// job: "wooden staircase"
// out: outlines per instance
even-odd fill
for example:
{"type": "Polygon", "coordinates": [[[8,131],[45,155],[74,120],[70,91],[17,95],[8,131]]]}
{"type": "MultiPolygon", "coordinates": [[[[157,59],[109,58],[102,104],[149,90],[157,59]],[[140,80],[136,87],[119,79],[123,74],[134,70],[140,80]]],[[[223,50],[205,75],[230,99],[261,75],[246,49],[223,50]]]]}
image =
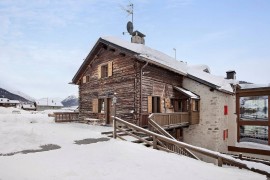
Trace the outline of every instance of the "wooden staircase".
{"type": "Polygon", "coordinates": [[[119,138],[119,139],[145,145],[147,147],[151,147],[155,149],[178,154],[182,155],[199,160],[199,159],[194,153],[203,155],[217,160],[217,166],[227,165],[245,169],[265,175],[270,179],[270,173],[258,168],[249,167],[244,161],[238,160],[223,154],[209,150],[201,148],[182,142],[178,141],[173,137],[164,129],[159,125],[152,120],[150,115],[148,122],[150,130],[143,128],[123,120],[117,117],[113,117],[114,119],[113,126],[114,130],[109,132],[103,132],[102,134],[109,136],[107,137],[119,138]]]}

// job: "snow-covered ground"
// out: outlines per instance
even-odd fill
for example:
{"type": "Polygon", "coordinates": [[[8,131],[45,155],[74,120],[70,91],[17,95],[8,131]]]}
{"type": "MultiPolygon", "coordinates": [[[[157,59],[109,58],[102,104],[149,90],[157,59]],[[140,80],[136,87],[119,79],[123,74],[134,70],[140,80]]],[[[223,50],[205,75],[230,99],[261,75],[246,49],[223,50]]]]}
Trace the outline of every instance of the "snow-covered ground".
{"type": "Polygon", "coordinates": [[[262,179],[266,179],[266,177],[252,172],[235,168],[222,167],[218,167],[212,164],[197,161],[189,158],[144,147],[144,146],[124,141],[111,139],[108,141],[81,145],[75,144],[75,140],[80,140],[90,138],[99,138],[103,137],[100,132],[111,130],[111,127],[92,126],[83,124],[69,123],[56,124],[51,117],[44,113],[31,114],[30,112],[21,111],[21,114],[11,114],[14,110],[0,107],[0,155],[0,180],[27,179],[39,180],[58,179],[85,179],[102,180],[113,179],[122,180],[153,179],[157,180],[172,179],[201,179],[214,180],[218,179],[231,180],[236,179],[241,180],[262,179]],[[9,156],[2,156],[5,154],[32,149],[40,149],[40,145],[53,144],[60,146],[61,148],[55,150],[24,154],[20,153],[9,156]]]}

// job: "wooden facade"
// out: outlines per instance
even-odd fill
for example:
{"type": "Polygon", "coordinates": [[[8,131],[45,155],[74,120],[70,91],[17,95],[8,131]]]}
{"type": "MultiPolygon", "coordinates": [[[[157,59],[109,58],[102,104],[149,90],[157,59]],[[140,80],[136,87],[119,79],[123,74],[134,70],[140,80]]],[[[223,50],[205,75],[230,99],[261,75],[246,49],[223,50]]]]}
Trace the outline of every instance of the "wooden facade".
{"type": "Polygon", "coordinates": [[[191,98],[175,89],[174,87],[182,87],[183,75],[151,63],[145,58],[136,56],[136,53],[129,50],[106,41],[100,38],[76,74],[73,79],[73,83],[79,85],[79,119],[82,120],[89,118],[103,119],[106,124],[112,124],[111,116],[116,112],[116,116],[138,125],[143,126],[147,123],[147,117],[152,113],[163,113],[186,112],[189,114],[187,121],[192,121],[192,125],[199,122],[199,104],[196,100],[196,108],[195,103],[191,98]],[[117,97],[117,102],[114,109],[112,102],[113,97],[117,97]],[[197,108],[196,113],[193,109],[197,108]]]}

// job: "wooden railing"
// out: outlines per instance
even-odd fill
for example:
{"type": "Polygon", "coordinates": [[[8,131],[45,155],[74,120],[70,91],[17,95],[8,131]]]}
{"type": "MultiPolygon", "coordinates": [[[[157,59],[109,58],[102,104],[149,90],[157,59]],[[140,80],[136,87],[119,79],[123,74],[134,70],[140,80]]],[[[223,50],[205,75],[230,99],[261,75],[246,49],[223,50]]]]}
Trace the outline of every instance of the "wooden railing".
{"type": "Polygon", "coordinates": [[[120,133],[125,133],[138,139],[146,143],[151,146],[155,149],[158,149],[163,150],[169,152],[174,152],[166,148],[158,143],[159,141],[164,142],[168,144],[174,145],[175,147],[179,147],[184,148],[195,153],[201,154],[215,159],[217,160],[217,165],[221,167],[224,163],[225,164],[242,168],[255,172],[265,175],[267,175],[267,177],[270,177],[270,173],[260,169],[251,168],[246,165],[248,164],[246,164],[240,160],[237,160],[231,157],[222,154],[218,152],[213,151],[202,148],[197,147],[192,145],[169,138],[165,136],[148,130],[135,125],[125,121],[117,117],[112,117],[114,118],[113,125],[114,129],[113,134],[113,138],[116,138],[123,139],[120,135],[120,133]],[[153,139],[153,142],[149,141],[138,136],[133,134],[125,129],[124,127],[146,134],[153,139]]]}
{"type": "Polygon", "coordinates": [[[169,126],[174,125],[188,123],[190,122],[190,119],[189,112],[176,112],[174,113],[152,113],[152,120],[156,122],[159,125],[163,127],[165,126],[169,126]]]}
{"type": "Polygon", "coordinates": [[[78,121],[79,119],[79,112],[55,112],[54,114],[55,118],[55,122],[65,122],[78,121]]]}
{"type": "MultiPolygon", "coordinates": [[[[172,145],[174,144],[168,144],[165,142],[159,141],[158,139],[158,143],[164,147],[178,154],[184,155],[198,160],[200,159],[194,154],[185,148],[182,148],[178,146],[172,145]]],[[[167,137],[171,139],[177,140],[175,138],[159,125],[151,118],[153,118],[153,114],[152,113],[149,117],[148,122],[149,126],[148,129],[154,132],[158,133],[167,137]]]]}

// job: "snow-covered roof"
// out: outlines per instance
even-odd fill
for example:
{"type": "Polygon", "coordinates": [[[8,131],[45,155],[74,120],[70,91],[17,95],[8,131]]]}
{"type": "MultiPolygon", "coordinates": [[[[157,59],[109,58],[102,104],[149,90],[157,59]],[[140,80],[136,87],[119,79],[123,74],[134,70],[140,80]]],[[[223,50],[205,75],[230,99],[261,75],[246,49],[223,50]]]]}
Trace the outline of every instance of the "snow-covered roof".
{"type": "Polygon", "coordinates": [[[21,103],[17,100],[10,100],[7,98],[0,98],[0,103],[9,103],[18,104],[21,103]]]}
{"type": "Polygon", "coordinates": [[[142,44],[131,43],[127,41],[125,41],[115,37],[102,37],[101,39],[127,49],[136,53],[138,53],[138,57],[142,57],[147,59],[152,63],[165,68],[181,74],[185,76],[191,75],[192,76],[207,82],[216,86],[218,90],[231,93],[233,92],[233,88],[231,86],[232,81],[228,80],[221,76],[217,76],[210,74],[210,68],[206,65],[196,65],[188,66],[187,63],[181,62],[183,61],[178,61],[171,57],[159,51],[153,49],[142,44]]]}
{"type": "Polygon", "coordinates": [[[209,67],[209,66],[202,64],[198,65],[191,65],[187,66],[190,68],[188,69],[192,69],[205,72],[207,73],[211,73],[211,71],[209,67]]]}
{"type": "Polygon", "coordinates": [[[63,104],[58,100],[50,98],[44,98],[36,101],[37,106],[50,106],[59,107],[63,107],[63,104]]]}
{"type": "Polygon", "coordinates": [[[187,67],[186,63],[179,61],[178,61],[171,57],[157,50],[151,48],[142,44],[132,43],[123,40],[115,37],[101,37],[101,39],[102,39],[109,42],[119,46],[125,48],[138,54],[138,58],[145,58],[149,60],[152,63],[165,68],[168,69],[169,69],[180,74],[185,75],[187,74],[187,67]]]}
{"type": "Polygon", "coordinates": [[[179,91],[193,99],[199,99],[201,98],[197,95],[188,90],[184,89],[183,88],[174,86],[175,89],[179,91]]]}
{"type": "Polygon", "coordinates": [[[211,85],[218,90],[228,93],[233,93],[233,89],[230,84],[235,83],[230,80],[226,80],[225,77],[217,76],[210,74],[210,68],[206,65],[196,65],[188,66],[186,62],[178,61],[171,57],[159,51],[146,46],[142,44],[133,43],[120,39],[120,38],[108,36],[109,37],[101,37],[91,51],[84,62],[79,69],[75,75],[72,81],[73,83],[77,83],[80,77],[84,70],[86,70],[88,57],[93,56],[94,50],[100,42],[107,44],[114,45],[127,50],[133,52],[137,58],[164,68],[182,75],[191,78],[198,80],[203,83],[207,85],[211,85]]]}
{"type": "Polygon", "coordinates": [[[223,78],[225,77],[213,75],[205,72],[201,70],[195,69],[197,68],[192,68],[192,66],[188,69],[187,73],[193,77],[195,77],[202,80],[207,82],[215,86],[217,86],[217,89],[221,91],[230,92],[228,93],[233,93],[233,89],[231,85],[232,84],[236,84],[237,82],[236,80],[228,79],[223,78]]]}
{"type": "Polygon", "coordinates": [[[250,89],[259,88],[263,88],[270,87],[270,84],[266,85],[268,84],[239,84],[241,87],[241,89],[250,89]]]}

